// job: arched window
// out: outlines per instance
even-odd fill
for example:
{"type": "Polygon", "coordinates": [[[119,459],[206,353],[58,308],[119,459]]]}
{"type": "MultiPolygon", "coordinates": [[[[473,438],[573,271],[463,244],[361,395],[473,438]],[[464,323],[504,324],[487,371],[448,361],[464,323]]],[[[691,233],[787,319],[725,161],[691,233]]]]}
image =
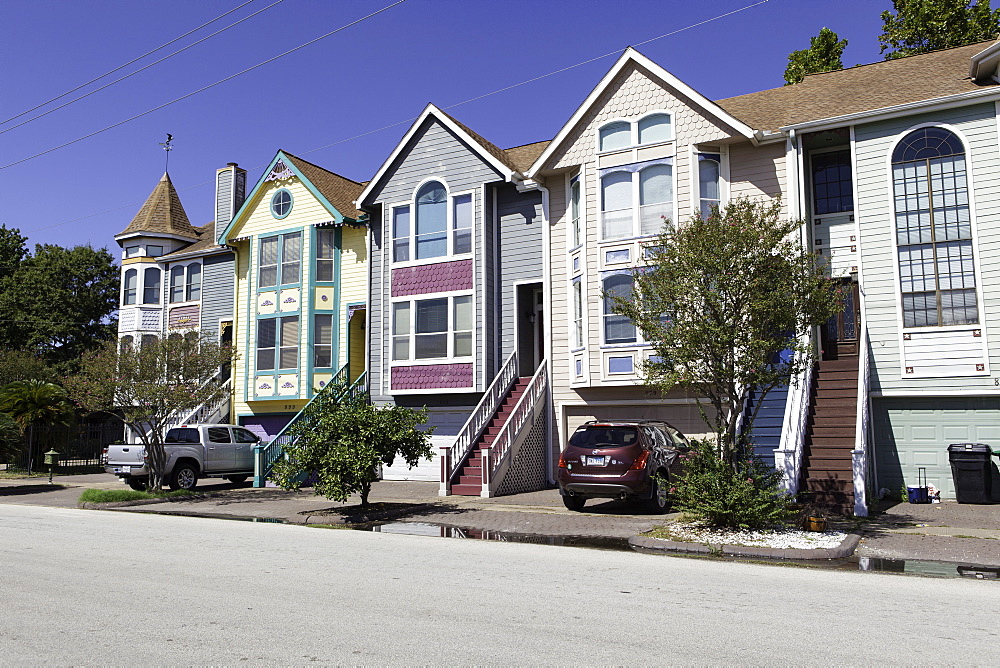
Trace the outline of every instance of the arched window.
{"type": "Polygon", "coordinates": [[[604,295],[604,344],[635,343],[637,339],[635,325],[628,317],[614,313],[614,297],[628,299],[632,296],[633,286],[633,278],[631,274],[625,273],[617,273],[606,277],[603,281],[604,295]]]}
{"type": "Polygon", "coordinates": [[[671,220],[673,212],[673,183],[672,166],[667,164],[657,164],[641,170],[639,174],[640,198],[640,233],[644,235],[659,234],[666,220],[671,220]]]}
{"type": "Polygon", "coordinates": [[[601,195],[602,239],[612,239],[632,236],[633,220],[632,199],[632,173],[624,171],[616,171],[603,176],[601,180],[601,195]]]}
{"type": "Polygon", "coordinates": [[[196,300],[200,299],[201,281],[201,265],[198,263],[194,263],[187,266],[186,299],[188,301],[196,300]]]}
{"type": "Polygon", "coordinates": [[[965,155],[963,144],[956,135],[942,128],[928,127],[911,132],[900,141],[892,155],[896,240],[900,273],[904,327],[940,326],[979,323],[965,155]]]}
{"type": "Polygon", "coordinates": [[[616,121],[608,124],[599,129],[599,151],[607,151],[625,148],[631,145],[631,127],[628,122],[620,121],[616,121]]]}
{"type": "Polygon", "coordinates": [[[672,139],[672,124],[670,115],[665,113],[657,113],[642,118],[638,123],[639,145],[664,142],[672,139]]]}
{"type": "Polygon", "coordinates": [[[700,211],[702,218],[708,218],[711,213],[711,207],[721,205],[721,154],[698,154],[699,187],[700,211]]]}
{"type": "Polygon", "coordinates": [[[134,337],[130,335],[127,335],[120,338],[120,342],[119,347],[120,353],[124,354],[131,351],[134,343],[134,337]]]}
{"type": "Polygon", "coordinates": [[[123,305],[132,305],[136,304],[137,292],[138,273],[136,269],[129,269],[124,272],[123,293],[123,305]]]}
{"type": "Polygon", "coordinates": [[[160,268],[145,268],[143,278],[143,304],[160,304],[160,285],[161,273],[160,268]]]}
{"type": "Polygon", "coordinates": [[[175,266],[170,269],[170,276],[169,299],[170,303],[175,303],[184,301],[184,282],[185,270],[183,266],[175,266]]]}
{"type": "Polygon", "coordinates": [[[417,194],[416,201],[415,240],[416,251],[415,256],[417,260],[422,259],[443,256],[447,254],[447,222],[448,214],[447,191],[441,183],[432,181],[421,187],[417,194]]]}

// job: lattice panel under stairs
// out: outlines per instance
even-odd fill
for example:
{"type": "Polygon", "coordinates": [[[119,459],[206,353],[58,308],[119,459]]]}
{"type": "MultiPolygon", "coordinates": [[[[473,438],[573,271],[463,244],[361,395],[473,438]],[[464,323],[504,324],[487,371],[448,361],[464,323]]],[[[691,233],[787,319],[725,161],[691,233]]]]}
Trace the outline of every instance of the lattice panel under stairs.
{"type": "Polygon", "coordinates": [[[536,418],[527,437],[516,454],[497,490],[497,496],[535,491],[547,488],[546,465],[546,459],[548,451],[546,440],[546,411],[540,411],[536,418]]]}

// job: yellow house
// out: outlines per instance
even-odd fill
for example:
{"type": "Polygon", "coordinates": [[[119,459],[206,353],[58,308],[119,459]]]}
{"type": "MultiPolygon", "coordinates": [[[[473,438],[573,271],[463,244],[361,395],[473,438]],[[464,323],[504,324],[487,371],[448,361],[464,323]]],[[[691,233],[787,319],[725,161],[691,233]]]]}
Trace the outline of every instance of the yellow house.
{"type": "Polygon", "coordinates": [[[336,376],[353,381],[364,371],[367,282],[366,259],[366,227],[361,221],[362,213],[353,206],[364,186],[280,150],[217,241],[236,250],[234,344],[239,356],[233,372],[233,420],[258,434],[265,442],[273,438],[314,396],[336,376]]]}

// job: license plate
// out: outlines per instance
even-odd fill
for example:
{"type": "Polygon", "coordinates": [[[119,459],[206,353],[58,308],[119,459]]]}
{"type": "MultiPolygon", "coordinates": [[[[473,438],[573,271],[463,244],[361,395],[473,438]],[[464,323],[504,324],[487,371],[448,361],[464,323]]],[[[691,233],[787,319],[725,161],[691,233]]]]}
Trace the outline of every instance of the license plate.
{"type": "Polygon", "coordinates": [[[606,456],[586,456],[586,462],[585,462],[587,466],[605,466],[606,462],[606,456]]]}
{"type": "Polygon", "coordinates": [[[117,467],[114,469],[115,473],[130,473],[131,471],[131,467],[130,465],[128,466],[123,466],[117,467]]]}

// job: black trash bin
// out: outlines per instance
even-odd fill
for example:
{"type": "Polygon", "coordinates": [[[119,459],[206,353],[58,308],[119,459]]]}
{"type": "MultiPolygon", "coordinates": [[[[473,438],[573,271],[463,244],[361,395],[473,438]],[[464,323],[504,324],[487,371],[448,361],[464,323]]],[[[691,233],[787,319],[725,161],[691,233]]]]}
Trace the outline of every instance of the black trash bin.
{"type": "Polygon", "coordinates": [[[992,450],[989,445],[978,443],[959,443],[948,445],[949,458],[955,487],[956,499],[959,503],[982,504],[992,504],[992,473],[991,460],[992,450]]]}

